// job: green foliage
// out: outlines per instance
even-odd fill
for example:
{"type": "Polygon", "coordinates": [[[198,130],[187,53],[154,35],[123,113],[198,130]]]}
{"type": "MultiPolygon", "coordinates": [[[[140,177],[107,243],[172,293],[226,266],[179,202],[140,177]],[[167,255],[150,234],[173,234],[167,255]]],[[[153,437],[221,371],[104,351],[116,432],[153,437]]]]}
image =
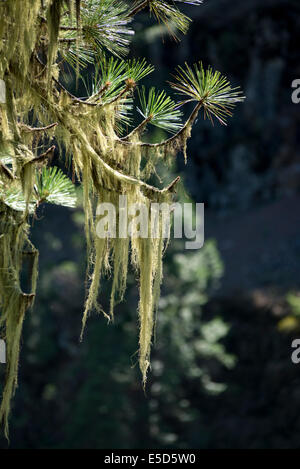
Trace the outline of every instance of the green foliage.
{"type": "Polygon", "coordinates": [[[128,51],[129,41],[128,37],[134,34],[133,30],[129,29],[128,25],[131,21],[127,15],[127,5],[125,2],[113,0],[104,0],[101,2],[93,0],[87,0],[81,9],[81,18],[84,41],[97,50],[98,48],[106,50],[117,55],[125,55],[128,51]]]}
{"type": "Polygon", "coordinates": [[[176,104],[170,97],[166,95],[165,91],[156,91],[154,87],[151,87],[147,97],[144,85],[138,92],[141,108],[138,110],[145,119],[149,119],[149,123],[165,130],[173,133],[179,130],[182,126],[181,122],[182,114],[177,108],[176,104]]]}
{"type": "Polygon", "coordinates": [[[83,70],[89,64],[93,64],[95,57],[95,52],[90,46],[82,44],[78,44],[76,42],[68,44],[68,48],[60,47],[60,54],[63,60],[71,66],[75,71],[78,66],[83,70]]]}
{"type": "MultiPolygon", "coordinates": [[[[32,215],[39,204],[45,202],[51,203],[72,208],[76,206],[76,200],[75,187],[69,179],[63,174],[61,170],[56,167],[47,168],[45,167],[40,171],[42,172],[36,171],[36,179],[33,192],[29,202],[29,211],[32,215]]],[[[7,187],[3,186],[0,192],[0,199],[9,207],[16,211],[23,212],[25,213],[27,204],[24,195],[20,186],[16,182],[11,184],[7,187]]]]}
{"type": "MultiPolygon", "coordinates": [[[[5,204],[6,205],[16,211],[23,212],[27,211],[26,210],[26,203],[24,195],[20,189],[21,188],[14,185],[9,186],[11,187],[5,189],[5,190],[0,191],[0,198],[5,204]]],[[[29,206],[29,211],[32,215],[35,209],[35,203],[30,201],[29,206]]]]}
{"type": "Polygon", "coordinates": [[[221,124],[226,124],[226,118],[233,115],[231,111],[238,102],[241,102],[245,99],[238,87],[232,88],[227,78],[223,76],[217,71],[214,72],[210,67],[205,70],[201,61],[199,64],[195,63],[192,69],[187,63],[184,68],[179,66],[175,76],[176,82],[170,84],[176,91],[189,97],[190,98],[179,103],[182,105],[189,102],[196,101],[201,102],[204,110],[204,114],[212,121],[215,116],[221,124]]]}
{"type": "MultiPolygon", "coordinates": [[[[177,8],[173,2],[168,2],[160,0],[151,0],[149,3],[150,11],[156,18],[158,21],[164,23],[172,32],[172,29],[177,28],[180,32],[185,33],[187,32],[189,25],[190,19],[177,8]]],[[[192,3],[196,6],[202,2],[193,2],[183,1],[180,3],[192,3]]]]}
{"type": "Polygon", "coordinates": [[[128,78],[134,80],[136,83],[146,77],[146,76],[154,71],[154,67],[152,65],[148,65],[145,59],[137,59],[133,58],[135,59],[131,59],[126,62],[126,74],[128,78]]]}
{"type": "Polygon", "coordinates": [[[297,332],[300,330],[300,296],[293,292],[289,292],[286,297],[286,301],[289,308],[289,313],[279,320],[277,326],[279,331],[285,333],[289,334],[297,332]]]}
{"type": "Polygon", "coordinates": [[[298,318],[300,318],[300,296],[293,293],[289,293],[287,296],[287,300],[288,304],[292,310],[294,315],[298,318]]]}
{"type": "MultiPolygon", "coordinates": [[[[39,293],[36,306],[25,326],[22,355],[22,385],[18,391],[12,419],[11,443],[14,448],[28,446],[49,448],[181,448],[202,447],[211,436],[211,427],[206,422],[207,417],[206,408],[212,409],[209,415],[214,415],[215,399],[220,399],[227,383],[215,378],[233,366],[234,358],[225,351],[223,344],[228,326],[219,318],[204,318],[202,309],[219,284],[223,268],[215,242],[208,240],[202,250],[191,254],[186,260],[182,246],[171,242],[165,260],[165,280],[157,318],[155,340],[152,355],[152,365],[145,396],[141,389],[137,366],[130,366],[136,362],[137,340],[135,322],[137,295],[134,275],[129,275],[127,301],[118,307],[114,325],[105,326],[97,317],[91,318],[84,342],[78,348],[78,323],[73,319],[81,313],[80,306],[84,292],[81,279],[84,274],[83,240],[81,234],[82,220],[77,227],[72,224],[71,214],[64,211],[44,219],[42,230],[37,224],[34,231],[35,241],[48,256],[41,261],[39,293]],[[58,249],[49,234],[58,241],[60,237],[60,221],[68,220],[66,236],[72,238],[67,256],[75,260],[71,263],[58,260],[65,257],[65,245],[58,249]],[[192,261],[193,266],[182,280],[181,275],[192,261]],[[199,305],[195,292],[202,298],[199,305]]],[[[105,291],[109,289],[109,279],[103,285],[105,291]]],[[[103,299],[105,308],[109,300],[106,294],[103,299]]],[[[79,208],[72,217],[82,215],[79,208]]]]}
{"type": "Polygon", "coordinates": [[[76,199],[75,188],[71,181],[65,176],[61,170],[56,167],[46,168],[46,166],[38,176],[35,187],[35,194],[39,202],[48,202],[54,204],[68,207],[72,208],[76,206],[76,199]]]}
{"type": "Polygon", "coordinates": [[[105,51],[107,51],[118,56],[123,56],[128,52],[129,38],[134,32],[129,27],[131,20],[127,15],[128,7],[125,2],[113,0],[104,0],[100,2],[96,0],[86,0],[81,3],[79,36],[74,18],[72,22],[66,15],[62,25],[62,34],[60,40],[60,47],[62,55],[66,56],[72,65],[75,63],[71,56],[79,55],[82,62],[90,62],[92,56],[98,56],[105,51]],[[78,49],[78,39],[81,45],[78,49]]]}
{"type": "Polygon", "coordinates": [[[118,101],[118,106],[116,109],[117,129],[121,134],[123,125],[129,126],[132,121],[131,113],[133,108],[132,104],[133,100],[132,96],[124,93],[124,84],[128,80],[133,80],[134,84],[141,80],[154,71],[154,67],[148,64],[145,59],[138,60],[134,59],[126,61],[117,59],[114,57],[108,57],[104,56],[96,62],[92,80],[89,76],[87,80],[83,79],[87,92],[89,96],[88,101],[93,103],[100,102],[107,104],[118,101]]]}
{"type": "Polygon", "coordinates": [[[103,58],[96,62],[93,76],[92,81],[92,86],[91,95],[99,96],[100,92],[103,100],[114,99],[120,92],[123,88],[124,82],[127,78],[126,69],[126,64],[124,60],[119,60],[112,56],[108,59],[104,55],[103,58]]]}
{"type": "MultiPolygon", "coordinates": [[[[231,367],[234,363],[233,357],[226,353],[224,346],[218,342],[228,333],[228,327],[221,318],[215,318],[202,324],[200,329],[199,324],[201,313],[201,307],[207,303],[209,296],[216,289],[223,274],[223,265],[214,241],[209,240],[199,252],[187,254],[175,253],[168,267],[168,281],[169,289],[168,294],[163,295],[160,301],[160,312],[158,330],[162,332],[165,342],[170,344],[170,349],[164,349],[164,355],[176,357],[177,364],[186,377],[200,379],[204,388],[209,392],[217,393],[225,388],[219,383],[213,383],[205,369],[198,366],[199,357],[213,358],[225,366],[231,367]]],[[[158,351],[161,345],[158,343],[158,351]]]]}
{"type": "MultiPolygon", "coordinates": [[[[159,159],[166,164],[182,150],[186,157],[186,144],[201,106],[207,115],[214,115],[222,122],[234,103],[242,99],[217,72],[199,70],[195,67],[196,76],[189,70],[179,72],[183,78],[183,85],[174,88],[188,94],[197,103],[186,123],[169,139],[158,144],[145,143],[140,140],[141,131],[148,122],[143,123],[121,139],[120,121],[129,125],[133,95],[139,81],[154,70],[145,60],[130,59],[126,62],[104,58],[104,51],[120,56],[128,50],[128,37],[133,33],[129,26],[135,14],[147,8],[160,21],[185,33],[190,20],[170,1],[153,0],[131,4],[109,0],[43,0],[9,0],[0,3],[0,78],[5,78],[7,90],[7,103],[0,106],[0,149],[4,156],[11,158],[10,169],[1,163],[0,179],[1,201],[0,220],[5,228],[1,241],[0,254],[3,264],[0,271],[2,331],[9,349],[8,372],[0,413],[0,421],[4,422],[6,429],[11,397],[16,387],[20,336],[25,312],[34,301],[37,272],[37,252],[29,240],[30,210],[34,216],[40,204],[46,202],[73,207],[75,203],[74,186],[57,168],[41,168],[53,155],[55,145],[64,150],[74,176],[82,185],[88,265],[88,286],[82,323],[84,327],[91,310],[104,311],[98,301],[100,282],[106,274],[113,272],[110,312],[106,317],[113,318],[114,301],[123,297],[126,285],[129,260],[139,276],[139,364],[145,384],[150,362],[150,350],[153,336],[154,316],[158,301],[162,276],[162,258],[166,243],[163,237],[165,220],[160,216],[157,239],[140,238],[132,232],[130,242],[121,238],[101,239],[96,236],[96,207],[99,202],[109,202],[116,206],[120,194],[128,195],[128,203],[144,204],[149,209],[151,202],[171,202],[179,177],[162,189],[149,185],[148,180],[155,171],[159,159]],[[77,83],[82,74],[81,67],[95,58],[95,74],[91,94],[86,98],[77,98],[59,81],[66,59],[75,67],[77,83]],[[21,290],[22,261],[28,246],[35,263],[32,275],[32,292],[28,295],[21,290]],[[141,163],[146,157],[147,171],[141,171],[141,163]],[[22,314],[22,321],[18,321],[18,308],[22,314]],[[43,127],[31,127],[37,123],[43,127]],[[47,148],[53,140],[56,144],[47,148]]],[[[149,117],[149,122],[168,130],[176,131],[180,114],[175,103],[162,92],[158,93],[152,90],[147,98],[141,90],[141,112],[149,117]]],[[[200,4],[196,1],[180,3],[200,4]]]]}

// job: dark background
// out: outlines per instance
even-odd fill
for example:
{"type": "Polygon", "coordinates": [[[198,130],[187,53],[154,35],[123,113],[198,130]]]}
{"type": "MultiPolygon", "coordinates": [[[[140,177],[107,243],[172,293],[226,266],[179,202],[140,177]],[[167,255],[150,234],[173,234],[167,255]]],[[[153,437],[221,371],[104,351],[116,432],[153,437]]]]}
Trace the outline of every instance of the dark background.
{"type": "MultiPolygon", "coordinates": [[[[300,105],[291,103],[292,81],[300,76],[299,48],[300,6],[298,1],[266,0],[205,0],[203,6],[186,9],[193,20],[188,34],[179,43],[169,40],[163,28],[141,14],[135,22],[136,36],[131,50],[133,56],[144,56],[157,68],[150,81],[161,89],[177,65],[200,60],[228,76],[234,86],[241,85],[247,98],[236,110],[227,127],[213,126],[199,118],[188,146],[189,159],[186,166],[180,154],[173,172],[181,174],[186,190],[195,202],[205,202],[205,245],[200,251],[184,252],[182,244],[172,242],[165,260],[165,278],[152,353],[152,368],[144,395],[135,355],[138,346],[137,291],[135,280],[131,273],[125,303],[117,307],[115,323],[108,325],[103,317],[90,317],[83,343],[78,341],[84,300],[85,252],[82,209],[70,210],[46,206],[32,228],[35,245],[40,249],[40,275],[37,301],[33,311],[28,313],[23,334],[19,385],[13,405],[10,426],[10,448],[300,448],[300,366],[291,362],[291,341],[300,336],[300,167],[299,146],[300,105]]],[[[105,308],[108,299],[109,280],[102,287],[102,302],[105,308]]],[[[8,447],[3,438],[0,447],[8,447]]]]}

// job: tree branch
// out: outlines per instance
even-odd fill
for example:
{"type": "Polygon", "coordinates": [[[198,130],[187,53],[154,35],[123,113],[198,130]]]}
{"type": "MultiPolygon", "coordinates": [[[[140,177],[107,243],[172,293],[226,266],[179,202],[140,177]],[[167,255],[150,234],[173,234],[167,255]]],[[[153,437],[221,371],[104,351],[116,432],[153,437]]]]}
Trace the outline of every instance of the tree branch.
{"type": "Polygon", "coordinates": [[[139,5],[133,9],[128,13],[128,17],[132,17],[136,15],[138,13],[144,9],[150,4],[150,0],[145,0],[139,5]]]}
{"type": "Polygon", "coordinates": [[[7,167],[4,163],[0,162],[0,169],[8,179],[12,180],[16,179],[15,178],[12,172],[7,167]]]}
{"type": "Polygon", "coordinates": [[[38,163],[42,162],[46,159],[52,159],[54,154],[55,148],[56,148],[55,145],[52,145],[47,151],[31,160],[31,162],[38,163]]]}
{"type": "Polygon", "coordinates": [[[148,116],[148,117],[143,120],[140,124],[127,135],[125,137],[121,138],[122,141],[126,141],[128,140],[137,133],[141,132],[145,127],[147,124],[148,123],[152,120],[153,116],[151,115],[148,116]]]}
{"type": "Polygon", "coordinates": [[[123,139],[118,139],[117,142],[118,143],[125,145],[135,145],[145,147],[154,148],[158,148],[169,144],[178,139],[182,135],[183,135],[186,130],[189,126],[192,126],[197,117],[199,111],[203,104],[203,100],[199,101],[190,115],[188,119],[182,128],[175,134],[169,138],[161,142],[155,143],[139,142],[137,143],[129,142],[126,137],[121,138],[123,139]]]}
{"type": "Polygon", "coordinates": [[[110,105],[118,101],[127,93],[131,90],[135,88],[136,84],[133,79],[127,79],[125,88],[114,98],[110,101],[102,105],[110,105]]]}
{"type": "Polygon", "coordinates": [[[25,125],[27,124],[21,123],[20,122],[20,127],[24,129],[25,131],[30,132],[43,132],[48,130],[58,125],[58,123],[56,122],[54,123],[53,123],[43,127],[35,127],[35,128],[25,125]]]}
{"type": "MultiPolygon", "coordinates": [[[[51,77],[54,82],[70,97],[73,101],[90,106],[99,106],[99,104],[97,103],[93,103],[86,101],[83,100],[75,96],[66,89],[63,84],[52,75],[51,77]]],[[[46,66],[40,59],[36,53],[35,57],[38,62],[43,66],[46,67],[46,66]]]]}
{"type": "Polygon", "coordinates": [[[77,38],[58,38],[58,42],[63,43],[73,43],[77,41],[77,38]]]}
{"type": "Polygon", "coordinates": [[[108,81],[100,88],[98,92],[88,98],[88,101],[94,100],[100,97],[108,90],[111,85],[112,84],[108,81]]]}
{"type": "Polygon", "coordinates": [[[203,104],[203,101],[199,101],[196,105],[185,124],[184,125],[178,132],[169,138],[161,142],[153,144],[151,144],[143,142],[140,143],[141,146],[158,148],[169,144],[177,140],[180,136],[184,134],[188,127],[192,126],[197,117],[199,111],[203,104]]]}
{"type": "Polygon", "coordinates": [[[62,30],[71,31],[76,31],[80,30],[80,28],[68,26],[60,26],[61,31],[62,30]]]}
{"type": "Polygon", "coordinates": [[[78,133],[76,135],[92,158],[98,162],[109,174],[117,179],[117,180],[137,186],[149,193],[156,195],[163,194],[169,191],[172,191],[173,187],[176,185],[180,178],[178,176],[167,188],[159,189],[146,183],[143,181],[132,176],[127,175],[119,171],[115,170],[102,159],[97,153],[87,140],[86,136],[78,133]]]}
{"type": "Polygon", "coordinates": [[[164,189],[162,190],[165,192],[174,192],[175,188],[175,187],[180,180],[180,176],[178,176],[164,189]]]}

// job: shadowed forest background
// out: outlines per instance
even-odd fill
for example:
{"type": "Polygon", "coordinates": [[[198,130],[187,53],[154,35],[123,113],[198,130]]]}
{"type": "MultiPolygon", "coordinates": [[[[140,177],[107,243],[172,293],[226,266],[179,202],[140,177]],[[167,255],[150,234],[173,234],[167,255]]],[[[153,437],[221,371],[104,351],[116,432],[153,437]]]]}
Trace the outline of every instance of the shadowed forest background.
{"type": "MultiPolygon", "coordinates": [[[[165,258],[164,281],[156,329],[156,340],[152,350],[152,364],[145,395],[136,361],[137,339],[137,291],[132,272],[125,302],[117,307],[114,324],[107,325],[105,318],[94,315],[89,319],[83,343],[79,339],[85,290],[85,245],[83,231],[83,214],[80,204],[75,210],[46,206],[33,226],[33,241],[40,251],[40,273],[37,300],[33,311],[27,314],[22,342],[19,384],[12,410],[10,440],[10,448],[300,448],[300,366],[291,362],[291,340],[300,337],[300,168],[299,143],[300,107],[291,102],[291,82],[300,76],[299,49],[300,7],[297,0],[244,0],[233,3],[229,0],[206,0],[200,8],[186,8],[193,22],[187,35],[178,43],[171,40],[163,28],[141,13],[136,19],[136,33],[130,55],[145,58],[156,67],[150,83],[162,90],[177,64],[194,63],[199,59],[228,76],[233,86],[240,84],[247,98],[244,104],[238,107],[227,128],[199,119],[188,145],[189,160],[186,166],[181,156],[174,163],[174,174],[181,174],[187,194],[196,202],[205,202],[205,245],[200,251],[185,251],[182,243],[172,241],[165,258]]],[[[108,284],[102,288],[102,302],[105,308],[108,299],[108,284]]],[[[63,167],[56,154],[55,163],[63,167]]],[[[162,134],[156,129],[153,139],[162,134]]],[[[8,447],[3,438],[0,447],[8,447]]]]}

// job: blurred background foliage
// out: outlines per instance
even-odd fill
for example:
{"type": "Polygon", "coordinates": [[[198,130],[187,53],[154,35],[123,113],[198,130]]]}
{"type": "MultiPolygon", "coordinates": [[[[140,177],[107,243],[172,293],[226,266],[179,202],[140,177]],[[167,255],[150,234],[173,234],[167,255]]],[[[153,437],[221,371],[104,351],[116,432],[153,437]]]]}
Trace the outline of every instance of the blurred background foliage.
{"type": "MultiPolygon", "coordinates": [[[[291,0],[243,0],[234,4],[229,0],[206,0],[201,7],[186,9],[193,22],[187,35],[178,42],[171,41],[163,27],[142,14],[137,18],[131,54],[146,58],[157,69],[148,83],[162,90],[176,65],[200,60],[227,75],[233,84],[240,84],[247,97],[245,104],[239,107],[227,128],[199,120],[192,134],[187,166],[179,156],[173,171],[182,175],[187,192],[194,201],[205,203],[205,246],[199,251],[186,251],[180,242],[172,241],[165,258],[164,282],[156,326],[156,338],[152,353],[152,367],[145,395],[136,363],[137,337],[136,313],[137,289],[131,272],[125,303],[117,307],[114,324],[107,325],[104,318],[93,316],[89,320],[83,343],[79,343],[82,308],[84,302],[85,256],[82,210],[45,206],[32,227],[34,242],[40,251],[39,295],[33,311],[28,313],[23,337],[19,383],[11,419],[11,448],[300,448],[300,367],[291,362],[291,341],[300,335],[299,303],[300,202],[299,108],[291,102],[291,82],[300,75],[299,54],[299,2],[291,0]]],[[[102,303],[106,307],[109,279],[102,289],[102,303]]],[[[150,136],[156,140],[164,131],[155,129],[150,136]]],[[[7,447],[5,440],[0,440],[0,447],[7,447]]]]}

